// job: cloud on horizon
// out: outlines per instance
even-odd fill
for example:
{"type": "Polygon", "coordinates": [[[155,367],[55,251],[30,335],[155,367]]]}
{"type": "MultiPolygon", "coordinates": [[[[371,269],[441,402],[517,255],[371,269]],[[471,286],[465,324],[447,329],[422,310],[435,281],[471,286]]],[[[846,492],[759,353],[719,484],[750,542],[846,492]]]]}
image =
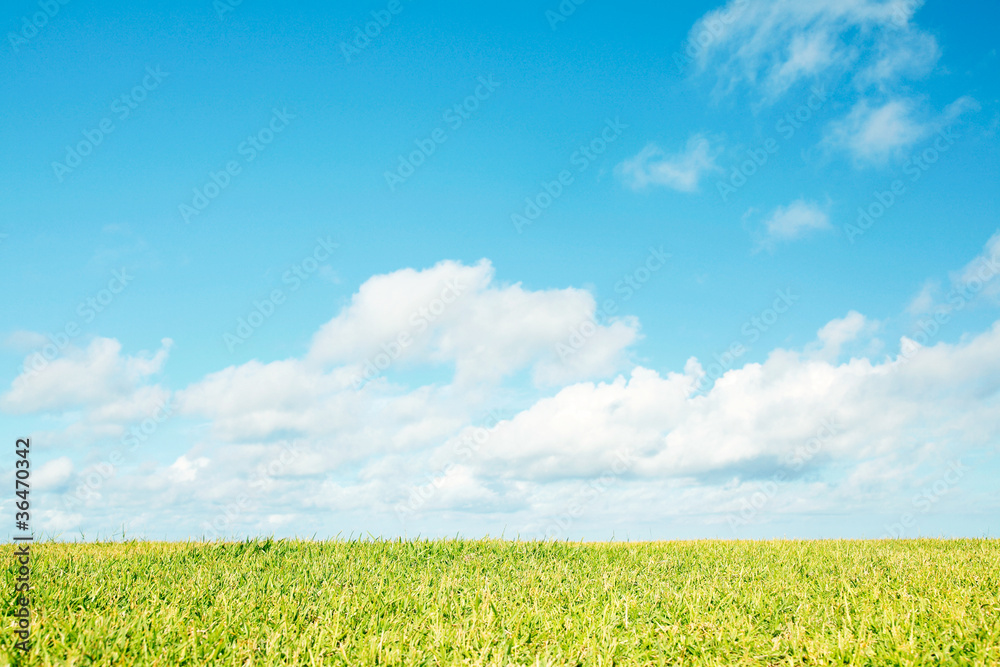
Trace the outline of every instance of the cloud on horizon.
{"type": "MultiPolygon", "coordinates": [[[[335,317],[321,327],[303,357],[270,362],[253,361],[214,372],[174,393],[180,415],[195,426],[196,440],[170,463],[144,464],[122,472],[84,503],[105,513],[126,512],[141,498],[150,502],[135,524],[140,527],[185,502],[218,507],[265,482],[269,492],[227,526],[254,529],[292,525],[303,511],[372,512],[387,520],[421,521],[442,513],[509,515],[545,529],[547,515],[560,511],[558,494],[590,480],[613,479],[616,490],[606,492],[626,507],[642,494],[652,513],[675,503],[698,503],[719,522],[759,480],[782,474],[793,484],[809,484],[807,511],[830,511],[836,502],[870,510],[908,488],[899,471],[995,448],[1000,419],[1000,324],[955,344],[903,336],[896,352],[874,359],[845,351],[879,348],[880,325],[853,311],[824,325],[802,349],[776,348],[761,362],[714,369],[691,357],[680,372],[661,372],[635,364],[627,371],[604,362],[631,345],[635,334],[618,338],[603,324],[608,338],[591,341],[602,351],[587,369],[596,381],[569,379],[550,394],[497,383],[522,371],[557,378],[551,349],[580,318],[594,317],[594,297],[584,290],[526,290],[519,285],[496,285],[490,263],[470,266],[445,261],[421,272],[410,269],[370,278],[335,317]],[[391,371],[359,387],[354,380],[363,358],[379,349],[378,340],[410,325],[409,315],[457,280],[463,292],[413,346],[410,361],[453,367],[452,381],[411,387],[393,381],[391,371]],[[483,418],[492,408],[486,386],[507,393],[523,403],[506,414],[483,418]],[[701,381],[705,374],[718,379],[704,392],[701,381]],[[499,333],[485,330],[505,317],[499,333]],[[509,345],[523,331],[525,346],[509,345]],[[396,299],[394,308],[380,308],[385,299],[396,299]],[[475,365],[479,355],[490,357],[482,368],[475,365]],[[550,319],[538,323],[540,308],[550,319]]],[[[70,421],[105,425],[114,438],[144,413],[130,408],[168,390],[150,382],[166,361],[169,340],[154,354],[126,355],[117,340],[99,338],[32,377],[20,376],[0,399],[0,406],[23,413],[60,412],[70,421]],[[79,393],[79,378],[93,378],[101,392],[79,393]],[[63,388],[48,396],[43,388],[63,388]]],[[[48,488],[71,489],[99,469],[73,457],[60,457],[39,469],[48,488]]],[[[955,281],[981,280],[978,267],[996,257],[999,234],[990,239],[981,256],[955,274],[955,281]]],[[[49,530],[64,529],[87,513],[65,509],[49,516],[49,530]]]]}

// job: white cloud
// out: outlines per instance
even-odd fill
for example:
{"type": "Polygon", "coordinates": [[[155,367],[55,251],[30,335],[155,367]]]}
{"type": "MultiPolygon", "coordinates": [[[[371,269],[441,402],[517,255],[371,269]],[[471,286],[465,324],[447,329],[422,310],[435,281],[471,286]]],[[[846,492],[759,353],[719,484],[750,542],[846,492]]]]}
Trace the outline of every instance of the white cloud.
{"type": "Polygon", "coordinates": [[[0,396],[0,412],[11,414],[35,414],[40,416],[39,426],[44,425],[48,428],[36,428],[30,435],[50,447],[91,447],[103,440],[117,440],[125,436],[129,427],[154,417],[159,423],[161,411],[171,402],[171,391],[150,381],[160,372],[167,359],[172,343],[171,339],[163,339],[159,350],[154,353],[142,352],[136,355],[125,355],[118,340],[97,337],[84,349],[69,344],[64,351],[64,356],[45,363],[39,370],[27,369],[14,379],[9,390],[0,396]]]}
{"type": "Polygon", "coordinates": [[[696,134],[689,139],[684,150],[676,154],[668,155],[652,143],[647,145],[640,153],[618,165],[616,169],[623,182],[632,189],[639,189],[654,185],[662,186],[683,192],[693,192],[697,190],[701,179],[704,174],[720,169],[714,164],[719,152],[704,135],[696,134]]]}
{"type": "Polygon", "coordinates": [[[973,99],[964,96],[938,115],[928,109],[926,102],[910,98],[906,81],[926,77],[937,65],[941,53],[934,36],[918,27],[913,20],[923,0],[731,0],[728,4],[703,16],[692,28],[688,41],[695,52],[699,72],[717,77],[716,95],[725,95],[744,88],[759,96],[764,105],[774,104],[795,86],[837,82],[838,103],[852,107],[847,116],[827,125],[823,145],[850,153],[858,165],[882,164],[979,105],[973,99]]]}
{"type": "Polygon", "coordinates": [[[948,124],[956,121],[965,114],[978,111],[982,108],[978,101],[970,96],[962,96],[946,107],[937,124],[940,129],[948,124]]]}
{"type": "Polygon", "coordinates": [[[308,438],[314,447],[322,448],[333,464],[374,454],[415,449],[451,435],[469,416],[469,402],[475,395],[440,387],[428,386],[408,391],[385,382],[373,382],[359,391],[352,388],[351,374],[341,367],[328,372],[297,359],[263,364],[255,361],[211,374],[201,381],[178,393],[178,404],[183,415],[210,418],[214,437],[227,442],[255,444],[291,438],[308,438]]]}
{"type": "Polygon", "coordinates": [[[932,281],[927,281],[921,289],[921,290],[913,299],[907,307],[907,312],[913,315],[922,315],[931,312],[935,304],[936,299],[936,295],[940,290],[939,285],[932,281]]]}
{"type": "Polygon", "coordinates": [[[726,6],[708,13],[693,26],[688,42],[697,46],[697,58],[701,71],[711,70],[719,79],[718,92],[729,92],[742,85],[760,88],[765,100],[773,102],[795,84],[831,71],[854,71],[854,83],[860,88],[880,86],[901,75],[920,76],[927,73],[937,62],[939,50],[933,37],[912,24],[913,15],[923,2],[903,0],[817,0],[810,2],[791,0],[731,0],[726,6]]]}
{"type": "Polygon", "coordinates": [[[769,84],[773,92],[783,92],[801,78],[808,76],[814,76],[825,69],[833,60],[836,54],[836,44],[831,35],[823,32],[819,32],[812,34],[797,34],[792,37],[788,50],[788,58],[772,72],[769,84]]]}
{"type": "Polygon", "coordinates": [[[72,475],[74,468],[73,462],[67,457],[63,456],[44,463],[32,472],[31,482],[34,489],[43,492],[57,489],[66,483],[72,475]]]}
{"type": "Polygon", "coordinates": [[[824,142],[828,147],[849,152],[858,164],[883,164],[891,158],[899,158],[916,143],[945,128],[966,113],[980,109],[980,105],[972,97],[964,96],[952,103],[941,113],[935,116],[918,109],[918,102],[906,99],[894,99],[874,108],[867,100],[859,101],[845,118],[830,123],[826,129],[824,142]]]}
{"type": "Polygon", "coordinates": [[[776,349],[766,361],[727,372],[704,397],[695,393],[696,376],[690,373],[662,375],[642,367],[610,383],[572,385],[493,428],[479,467],[480,476],[540,480],[599,475],[625,446],[634,451],[637,459],[630,474],[657,479],[768,474],[778,469],[827,423],[834,432],[813,464],[836,458],[839,466],[851,469],[874,456],[904,461],[921,446],[955,454],[972,447],[994,444],[1000,415],[1000,322],[990,331],[962,345],[937,344],[908,359],[896,358],[877,363],[859,357],[838,365],[822,358],[865,329],[866,319],[854,312],[847,317],[829,324],[820,331],[821,356],[776,349]]]}
{"type": "Polygon", "coordinates": [[[84,519],[84,515],[77,513],[69,513],[58,510],[44,510],[38,513],[40,526],[44,531],[48,531],[57,535],[65,531],[76,529],[84,519]]]}
{"type": "Polygon", "coordinates": [[[1000,230],[988,240],[982,252],[959,271],[951,276],[953,291],[951,296],[960,295],[970,301],[982,299],[990,300],[995,303],[1000,301],[1000,280],[996,280],[1000,273],[1000,230]]]}
{"type": "Polygon", "coordinates": [[[54,359],[38,372],[26,371],[13,381],[11,389],[0,397],[0,411],[19,414],[45,411],[60,412],[83,407],[95,409],[116,419],[136,412],[139,401],[158,393],[155,388],[141,387],[147,379],[161,370],[172,345],[171,339],[163,339],[160,349],[153,355],[122,356],[120,343],[115,339],[97,338],[85,349],[68,346],[65,357],[54,359]],[[137,395],[136,391],[145,392],[145,396],[137,395]]]}
{"type": "MultiPolygon", "coordinates": [[[[299,516],[306,524],[291,521],[286,530],[343,523],[345,515],[363,515],[389,533],[400,529],[400,517],[417,527],[433,516],[447,524],[459,517],[505,516],[501,523],[546,529],[550,516],[573,511],[581,496],[591,498],[579,526],[593,526],[587,515],[610,511],[624,522],[637,516],[718,522],[758,489],[756,481],[783,470],[790,480],[777,491],[771,512],[824,512],[879,508],[886,498],[907,493],[917,465],[995,445],[1000,416],[1000,326],[959,345],[930,345],[909,359],[889,358],[877,363],[861,357],[838,363],[844,347],[872,332],[874,324],[855,311],[824,326],[802,352],[778,348],[764,361],[728,371],[705,395],[694,391],[702,368],[692,359],[681,373],[662,374],[640,367],[610,382],[572,384],[489,427],[469,427],[476,411],[447,387],[401,391],[376,382],[357,393],[323,372],[310,376],[303,362],[276,362],[228,369],[191,388],[184,397],[190,415],[206,415],[220,437],[237,433],[241,420],[267,431],[293,424],[303,432],[290,461],[273,472],[267,486],[229,527],[253,532],[268,515],[299,516]],[[624,455],[629,464],[595,496],[590,482],[608,474],[624,455]],[[806,470],[823,476],[821,482],[795,481],[806,470]],[[802,459],[803,448],[818,437],[819,449],[802,459]],[[870,484],[871,476],[883,475],[883,486],[870,484]],[[398,516],[400,504],[408,502],[412,510],[398,516]],[[801,471],[791,464],[798,456],[805,465],[801,471]]],[[[150,522],[180,501],[225,506],[254,488],[255,471],[278,459],[280,444],[247,443],[215,447],[211,453],[186,453],[169,466],[125,475],[118,489],[102,489],[101,506],[127,506],[139,492],[150,522]],[[178,486],[197,479],[185,496],[178,486]]]]}
{"type": "Polygon", "coordinates": [[[951,273],[949,277],[950,287],[946,295],[936,281],[928,281],[917,296],[912,300],[907,309],[910,314],[918,317],[933,314],[946,314],[980,304],[997,305],[1000,300],[1000,231],[994,233],[986,243],[981,253],[959,270],[951,273]]]}
{"type": "Polygon", "coordinates": [[[894,33],[895,39],[882,39],[876,43],[865,59],[872,64],[860,70],[855,81],[858,88],[864,89],[872,87],[883,93],[890,92],[898,81],[903,78],[919,78],[933,70],[941,54],[934,36],[927,33],[911,29],[907,31],[894,33]]]}
{"type": "Polygon", "coordinates": [[[639,335],[634,320],[621,320],[598,326],[587,342],[585,353],[576,357],[572,366],[562,363],[555,346],[567,340],[576,327],[595,318],[596,302],[589,292],[575,288],[528,291],[520,285],[495,285],[493,267],[486,259],[471,267],[447,260],[425,270],[406,269],[371,278],[361,286],[349,305],[315,334],[308,357],[309,362],[349,364],[360,374],[374,366],[429,364],[455,364],[455,382],[464,385],[495,381],[530,368],[537,383],[545,384],[611,374],[625,364],[624,351],[639,335]]]}
{"type": "MultiPolygon", "coordinates": [[[[795,488],[776,491],[773,511],[810,513],[878,508],[886,498],[906,497],[916,465],[997,446],[1000,423],[1000,325],[958,344],[929,344],[910,357],[846,356],[864,347],[880,325],[853,311],[820,327],[815,340],[799,349],[776,349],[763,361],[727,371],[708,392],[696,390],[704,370],[694,358],[678,373],[640,368],[605,382],[580,382],[581,368],[551,396],[508,390],[493,383],[517,369],[542,377],[554,361],[552,348],[579,321],[594,316],[593,296],[581,290],[533,290],[495,284],[491,265],[484,262],[471,267],[446,262],[426,271],[398,271],[368,280],[348,306],[321,328],[305,358],[241,364],[209,374],[177,394],[178,409],[188,420],[201,420],[186,452],[173,452],[165,464],[137,461],[134,469],[119,468],[83,513],[51,512],[42,523],[50,529],[90,525],[118,526],[122,512],[134,519],[129,530],[176,524],[178,530],[199,535],[202,524],[188,510],[212,517],[245,493],[252,497],[226,530],[280,526],[282,531],[336,533],[352,515],[376,532],[400,531],[396,508],[416,497],[408,522],[430,517],[447,527],[465,517],[474,528],[490,517],[503,524],[548,526],[549,516],[577,510],[580,495],[625,458],[629,463],[586,507],[581,526],[589,512],[648,517],[649,521],[732,512],[758,480],[785,470],[795,488]],[[357,389],[352,380],[364,358],[380,350],[380,337],[392,338],[457,278],[462,294],[433,318],[406,349],[408,363],[454,365],[455,382],[406,388],[381,377],[357,389]],[[510,412],[483,425],[482,416],[494,399],[508,401],[510,412]],[[476,355],[493,355],[503,363],[477,366],[476,355]],[[820,442],[816,452],[803,460],[800,453],[809,442],[820,442]],[[526,349],[508,343],[524,333],[526,349]]],[[[83,401],[79,392],[67,391],[51,404],[39,399],[39,387],[21,382],[14,406],[44,410],[84,408],[82,420],[111,427],[160,388],[147,382],[165,361],[167,344],[155,355],[124,356],[117,342],[104,340],[68,354],[59,373],[70,380],[89,369],[101,400],[83,401]]],[[[955,274],[956,284],[969,285],[999,258],[1000,237],[996,235],[979,258],[955,274]]],[[[52,490],[74,477],[73,463],[63,457],[37,471],[52,490]]],[[[629,346],[625,338],[607,346],[620,352],[629,346]]]]}
{"type": "Polygon", "coordinates": [[[777,241],[784,240],[790,240],[802,237],[810,231],[829,229],[830,225],[828,215],[817,203],[799,199],[786,206],[778,206],[765,221],[764,226],[768,239],[777,241]]]}
{"type": "Polygon", "coordinates": [[[210,464],[210,460],[205,457],[199,457],[191,459],[185,455],[180,457],[168,468],[167,473],[172,481],[179,483],[186,483],[194,481],[197,477],[200,470],[206,467],[210,464]]]}
{"type": "Polygon", "coordinates": [[[17,330],[9,334],[4,341],[5,346],[22,353],[27,353],[40,348],[51,342],[45,335],[35,332],[21,330],[17,330]]]}
{"type": "Polygon", "coordinates": [[[878,323],[872,322],[856,311],[850,311],[845,317],[833,320],[822,327],[817,333],[817,345],[808,348],[812,353],[811,357],[833,362],[841,355],[842,349],[846,344],[855,341],[863,334],[872,334],[878,329],[878,323]]]}
{"type": "MultiPolygon", "coordinates": [[[[331,464],[371,453],[414,449],[453,434],[502,379],[527,371],[539,385],[548,386],[590,377],[609,377],[627,366],[627,349],[638,337],[638,323],[629,316],[598,325],[594,295],[582,289],[525,290],[520,284],[497,285],[492,265],[485,259],[472,267],[447,261],[422,271],[406,269],[366,280],[347,307],[318,330],[306,357],[265,363],[254,361],[212,373],[176,394],[178,411],[185,416],[210,419],[212,438],[233,444],[271,443],[289,437],[310,437],[316,446],[342,453],[331,464]],[[401,369],[417,365],[453,370],[452,383],[407,391],[390,383],[393,367],[381,372],[383,356],[401,369]],[[564,360],[558,351],[582,326],[589,332],[583,345],[564,360]],[[377,370],[360,392],[358,379],[373,368],[377,370]]],[[[69,345],[64,357],[49,362],[40,372],[25,371],[0,398],[3,411],[22,414],[45,412],[68,424],[64,430],[40,433],[53,444],[122,437],[129,424],[144,420],[172,398],[171,391],[150,382],[166,361],[172,341],[165,339],[156,354],[125,355],[117,340],[98,338],[83,350],[69,345]]]]}
{"type": "Polygon", "coordinates": [[[495,285],[493,267],[485,260],[473,266],[445,261],[423,271],[407,269],[371,278],[362,285],[349,304],[316,332],[307,357],[263,363],[256,361],[218,371],[178,393],[178,403],[183,414],[211,418],[214,436],[228,442],[255,443],[290,437],[315,438],[340,461],[377,452],[410,451],[454,434],[502,379],[528,369],[537,384],[545,386],[591,377],[610,377],[626,366],[626,351],[638,337],[638,323],[630,317],[602,325],[595,323],[596,303],[592,294],[579,289],[525,290],[521,285],[495,285]],[[410,392],[389,382],[396,365],[454,366],[453,385],[427,386],[410,392]],[[583,326],[590,333],[582,345],[564,360],[558,350],[583,326]],[[359,391],[361,377],[372,380],[359,391]]]}
{"type": "Polygon", "coordinates": [[[903,151],[933,132],[933,124],[916,119],[913,101],[897,99],[872,109],[867,101],[860,101],[844,119],[831,123],[827,130],[824,141],[832,147],[847,150],[859,163],[882,164],[892,157],[899,157],[903,151]]]}

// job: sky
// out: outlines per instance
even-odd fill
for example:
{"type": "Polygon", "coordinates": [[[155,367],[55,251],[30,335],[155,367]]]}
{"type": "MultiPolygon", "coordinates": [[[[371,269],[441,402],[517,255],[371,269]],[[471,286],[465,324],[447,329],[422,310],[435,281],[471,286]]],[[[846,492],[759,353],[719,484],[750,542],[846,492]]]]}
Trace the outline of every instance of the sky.
{"type": "MultiPolygon", "coordinates": [[[[555,0],[497,5],[403,0],[284,4],[247,0],[191,0],[145,5],[112,1],[16,0],[2,12],[0,162],[0,431],[11,447],[0,468],[13,489],[16,438],[31,438],[31,530],[53,539],[216,539],[249,536],[449,536],[585,540],[984,536],[1000,532],[1000,439],[1000,150],[996,3],[904,0],[745,0],[662,3],[555,0]]],[[[6,492],[0,504],[11,534],[16,497],[6,492]]]]}

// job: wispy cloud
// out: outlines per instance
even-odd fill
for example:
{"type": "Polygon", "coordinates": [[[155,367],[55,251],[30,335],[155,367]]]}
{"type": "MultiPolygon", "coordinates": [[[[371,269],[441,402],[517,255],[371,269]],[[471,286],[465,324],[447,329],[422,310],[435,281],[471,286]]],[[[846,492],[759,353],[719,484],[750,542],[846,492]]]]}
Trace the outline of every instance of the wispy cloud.
{"type": "Polygon", "coordinates": [[[928,280],[906,308],[907,312],[914,317],[920,317],[926,315],[945,315],[974,306],[1000,304],[1000,242],[1000,231],[996,231],[986,243],[981,253],[962,268],[949,274],[949,280],[944,288],[938,280],[928,280]]]}
{"type": "MultiPolygon", "coordinates": [[[[800,198],[785,206],[778,206],[751,232],[756,240],[756,250],[766,249],[771,251],[776,244],[801,238],[813,232],[831,229],[829,215],[825,207],[816,202],[800,198]]],[[[752,209],[743,216],[745,221],[751,218],[756,212],[752,209]]]]}
{"type": "Polygon", "coordinates": [[[911,18],[923,3],[918,0],[818,0],[810,3],[793,0],[731,0],[726,6],[708,13],[692,27],[690,40],[696,40],[702,35],[711,36],[698,58],[701,72],[710,70],[719,77],[717,92],[723,95],[745,85],[761,93],[765,102],[773,102],[796,83],[827,73],[849,72],[854,85],[859,88],[883,86],[902,75],[919,76],[927,73],[937,62],[940,52],[934,37],[916,27],[911,18]]]}
{"type": "Polygon", "coordinates": [[[827,128],[824,141],[828,148],[847,151],[858,164],[883,164],[892,158],[900,158],[907,149],[950,123],[955,122],[965,113],[979,109],[979,104],[971,97],[963,96],[951,104],[940,114],[935,117],[919,110],[918,103],[910,99],[893,99],[879,106],[873,106],[866,100],[859,101],[846,118],[831,123],[827,128]]]}
{"type": "Polygon", "coordinates": [[[824,229],[830,229],[829,216],[817,203],[800,199],[793,202],[786,207],[780,206],[771,214],[764,224],[770,238],[778,240],[786,240],[799,238],[811,230],[824,229]]]}
{"type": "Polygon", "coordinates": [[[891,156],[914,144],[928,134],[928,126],[914,118],[912,103],[908,100],[893,100],[877,108],[873,108],[864,100],[857,104],[847,117],[830,125],[825,140],[831,146],[848,150],[858,162],[883,163],[891,156]]]}
{"type": "Polygon", "coordinates": [[[698,54],[698,73],[716,76],[715,92],[718,97],[746,90],[764,105],[774,104],[797,84],[837,81],[840,101],[851,109],[846,116],[827,125],[822,144],[824,148],[849,154],[858,167],[884,164],[950,122],[979,105],[970,97],[962,97],[941,112],[932,111],[925,100],[911,96],[905,82],[925,77],[936,68],[941,52],[934,36],[918,27],[913,19],[923,0],[818,0],[810,3],[791,0],[731,0],[726,6],[703,16],[693,27],[688,41],[700,39],[704,46],[698,54]]]}
{"type": "Polygon", "coordinates": [[[696,134],[689,139],[686,146],[682,151],[669,155],[654,144],[647,145],[640,153],[618,165],[617,171],[624,184],[635,190],[645,188],[651,185],[667,187],[682,192],[697,192],[702,175],[721,169],[714,163],[719,153],[718,147],[714,147],[709,139],[701,134],[696,134]]]}

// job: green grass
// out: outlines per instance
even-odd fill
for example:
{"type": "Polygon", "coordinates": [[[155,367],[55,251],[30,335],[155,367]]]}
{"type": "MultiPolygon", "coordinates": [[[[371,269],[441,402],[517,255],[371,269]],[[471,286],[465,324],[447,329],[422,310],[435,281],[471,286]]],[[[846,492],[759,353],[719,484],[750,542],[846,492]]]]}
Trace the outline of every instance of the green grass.
{"type": "MultiPolygon", "coordinates": [[[[5,628],[0,641],[0,664],[67,665],[798,665],[1000,665],[1000,542],[993,540],[687,542],[581,544],[497,541],[303,542],[265,540],[242,543],[172,543],[36,544],[33,548],[33,647],[26,657],[13,650],[13,564],[4,569],[5,628]]],[[[4,562],[13,563],[13,547],[5,545],[4,562]]]]}

